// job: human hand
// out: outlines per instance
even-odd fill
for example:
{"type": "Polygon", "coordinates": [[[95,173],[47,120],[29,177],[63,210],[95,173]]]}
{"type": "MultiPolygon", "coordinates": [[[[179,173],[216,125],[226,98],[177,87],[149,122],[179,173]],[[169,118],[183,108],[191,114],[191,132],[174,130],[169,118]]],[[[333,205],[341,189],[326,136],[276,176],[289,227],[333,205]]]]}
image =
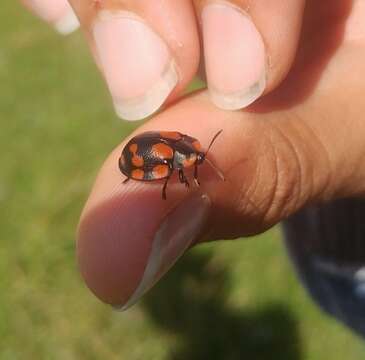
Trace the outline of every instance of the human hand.
{"type": "MultiPolygon", "coordinates": [[[[183,15],[192,11],[188,1],[177,1],[177,13],[169,9],[168,25],[161,33],[177,36],[183,34],[181,41],[170,44],[179,70],[179,81],[169,98],[176,102],[138,129],[136,133],[149,130],[176,130],[198,138],[204,146],[220,128],[224,131],[212,149],[211,156],[228,180],[223,182],[202,165],[201,172],[201,187],[188,190],[173,180],[169,186],[167,202],[161,199],[161,184],[130,181],[126,185],[118,167],[118,159],[126,140],[112,152],[101,169],[80,221],[78,244],[78,257],[81,271],[89,287],[102,300],[115,306],[130,306],[162,276],[185,250],[198,242],[239,237],[262,232],[307,204],[351,196],[363,196],[365,189],[365,126],[362,118],[365,108],[362,98],[365,86],[360,75],[365,71],[365,31],[362,20],[365,14],[365,4],[360,1],[327,1],[308,1],[296,59],[290,73],[279,87],[245,111],[233,112],[220,110],[213,105],[206,90],[182,99],[178,98],[197,69],[199,48],[197,42],[188,36],[195,28],[189,19],[175,19],[173,14],[183,15]]],[[[267,69],[267,92],[276,87],[285,76],[290,67],[296,49],[303,1],[281,1],[278,13],[277,2],[257,1],[249,9],[250,15],[260,29],[270,65],[267,69]],[[283,16],[290,8],[292,13],[283,16]]],[[[92,16],[80,19],[92,43],[90,27],[92,16]]],[[[160,1],[153,4],[160,10],[157,15],[161,16],[171,4],[160,1]]],[[[82,15],[85,1],[74,1],[75,10],[82,15]]],[[[126,8],[129,1],[108,3],[126,8]]],[[[167,24],[158,17],[158,23],[163,28],[167,24]]]]}

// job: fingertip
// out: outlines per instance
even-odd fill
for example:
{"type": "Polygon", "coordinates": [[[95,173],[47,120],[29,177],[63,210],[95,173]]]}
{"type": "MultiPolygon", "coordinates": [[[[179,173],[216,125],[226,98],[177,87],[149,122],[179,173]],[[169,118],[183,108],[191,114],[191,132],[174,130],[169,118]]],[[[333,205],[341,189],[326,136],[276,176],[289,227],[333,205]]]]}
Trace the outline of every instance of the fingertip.
{"type": "Polygon", "coordinates": [[[83,215],[78,229],[77,252],[77,257],[81,275],[89,288],[101,301],[115,306],[126,303],[136,288],[142,276],[151,247],[150,239],[155,231],[157,217],[161,215],[156,207],[151,205],[156,199],[157,194],[146,195],[142,192],[125,192],[126,189],[122,189],[119,193],[105,198],[92,204],[83,215]]]}
{"type": "Polygon", "coordinates": [[[276,88],[286,76],[293,62],[299,38],[304,8],[304,0],[287,0],[279,2],[275,0],[261,0],[253,2],[245,0],[204,0],[197,2],[197,7],[201,20],[204,54],[208,87],[212,102],[218,107],[225,110],[236,110],[246,108],[262,96],[276,88]]]}
{"type": "Polygon", "coordinates": [[[54,24],[55,28],[60,34],[65,35],[71,34],[79,28],[80,24],[76,15],[72,9],[70,9],[66,14],[57,21],[54,24]]]}
{"type": "Polygon", "coordinates": [[[117,115],[121,118],[129,121],[140,120],[154,114],[163,104],[173,101],[184,91],[195,75],[199,62],[199,41],[193,8],[191,2],[184,0],[178,0],[173,2],[144,0],[137,2],[129,0],[122,2],[96,2],[90,7],[87,2],[79,2],[73,1],[75,9],[86,32],[95,58],[103,74],[114,104],[117,115]]]}
{"type": "Polygon", "coordinates": [[[167,201],[161,199],[161,187],[148,187],[132,184],[130,188],[127,184],[120,192],[90,206],[84,214],[79,226],[77,246],[77,255],[79,267],[83,278],[90,289],[99,299],[119,310],[125,310],[132,306],[165,274],[196,239],[202,231],[209,215],[210,203],[208,196],[196,190],[189,193],[180,188],[176,191],[170,188],[167,201]]]}
{"type": "Polygon", "coordinates": [[[55,0],[51,2],[44,0],[23,0],[23,3],[35,14],[45,21],[51,24],[60,34],[65,35],[69,34],[73,32],[78,29],[80,25],[78,19],[75,14],[72,8],[67,0],[55,0]]]}

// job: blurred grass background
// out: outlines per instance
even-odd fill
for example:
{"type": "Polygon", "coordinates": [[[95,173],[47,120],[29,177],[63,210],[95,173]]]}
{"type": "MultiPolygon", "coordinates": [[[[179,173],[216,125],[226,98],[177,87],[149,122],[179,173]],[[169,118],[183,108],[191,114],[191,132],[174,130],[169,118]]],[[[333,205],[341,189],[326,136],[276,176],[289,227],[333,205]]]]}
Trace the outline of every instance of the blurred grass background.
{"type": "Polygon", "coordinates": [[[92,62],[80,32],[66,38],[61,37],[21,8],[17,2],[4,0],[0,14],[0,255],[0,359],[156,359],[160,360],[181,359],[279,359],[284,360],[361,359],[365,357],[365,345],[346,329],[320,312],[311,302],[295,278],[281,242],[279,229],[275,229],[253,240],[229,242],[201,246],[185,256],[168,276],[137,306],[125,313],[117,313],[98,301],[85,287],[75,265],[74,234],[80,212],[97,171],[107,155],[135,126],[117,120],[100,76],[92,62]]]}

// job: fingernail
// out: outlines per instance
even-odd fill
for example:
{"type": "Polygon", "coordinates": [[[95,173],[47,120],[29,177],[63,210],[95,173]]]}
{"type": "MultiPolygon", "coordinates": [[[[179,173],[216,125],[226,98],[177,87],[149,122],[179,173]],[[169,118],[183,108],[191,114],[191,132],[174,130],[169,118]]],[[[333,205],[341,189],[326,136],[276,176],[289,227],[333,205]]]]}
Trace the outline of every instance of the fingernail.
{"type": "Polygon", "coordinates": [[[115,109],[118,115],[125,120],[137,120],[142,119],[152,114],[159,109],[178,82],[178,76],[174,61],[166,44],[145,22],[132,13],[126,12],[115,12],[103,11],[98,14],[93,30],[97,51],[109,89],[113,98],[115,109]]]}
{"type": "Polygon", "coordinates": [[[127,309],[136,303],[176,262],[185,252],[193,242],[202,230],[208,217],[210,206],[210,201],[207,195],[195,195],[182,203],[182,204],[173,210],[161,224],[154,237],[150,254],[143,276],[138,286],[125,305],[119,306],[115,306],[116,309],[123,311],[127,309]]]}
{"type": "Polygon", "coordinates": [[[72,8],[69,4],[67,0],[55,0],[51,1],[47,0],[28,0],[26,3],[30,8],[33,12],[45,21],[52,24],[56,30],[60,33],[64,35],[71,33],[76,30],[79,26],[79,22],[72,8]]]}
{"type": "Polygon", "coordinates": [[[266,83],[266,60],[265,47],[261,35],[247,14],[234,5],[224,2],[215,2],[207,5],[202,12],[202,23],[206,70],[209,92],[212,100],[220,109],[235,110],[244,108],[261,96],[265,89],[266,83]]]}

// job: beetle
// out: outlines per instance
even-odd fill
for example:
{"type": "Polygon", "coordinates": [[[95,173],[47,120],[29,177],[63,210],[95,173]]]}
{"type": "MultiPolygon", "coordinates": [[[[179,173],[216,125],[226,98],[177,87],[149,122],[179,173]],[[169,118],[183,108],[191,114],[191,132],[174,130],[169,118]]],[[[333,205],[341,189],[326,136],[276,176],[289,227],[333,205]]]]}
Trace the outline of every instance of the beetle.
{"type": "Polygon", "coordinates": [[[119,159],[119,169],[127,178],[122,182],[125,183],[131,179],[146,182],[165,179],[162,191],[162,198],[166,201],[166,192],[168,181],[175,170],[178,171],[179,181],[187,187],[190,185],[185,175],[184,170],[188,168],[194,167],[194,182],[198,187],[200,184],[198,178],[198,166],[205,161],[213,168],[220,177],[224,180],[224,176],[206,157],[211,147],[223,130],[219,130],[212,139],[208,147],[207,151],[203,151],[200,142],[194,138],[176,131],[154,131],[142,133],[132,138],[125,146],[119,159]]]}

